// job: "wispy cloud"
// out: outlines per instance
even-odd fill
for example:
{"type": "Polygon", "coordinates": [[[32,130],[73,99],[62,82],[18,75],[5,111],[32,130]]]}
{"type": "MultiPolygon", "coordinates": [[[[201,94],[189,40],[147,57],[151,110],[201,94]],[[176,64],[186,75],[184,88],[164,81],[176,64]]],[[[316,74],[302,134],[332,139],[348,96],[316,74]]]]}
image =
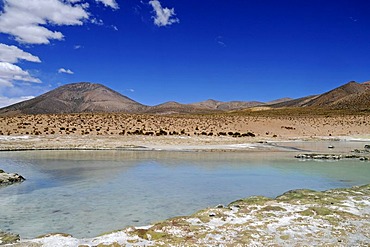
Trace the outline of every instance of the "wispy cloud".
{"type": "Polygon", "coordinates": [[[0,62],[0,86],[3,86],[12,87],[14,82],[19,81],[24,82],[41,83],[41,80],[30,75],[29,72],[24,70],[18,66],[7,62],[0,62]]]}
{"type": "Polygon", "coordinates": [[[174,16],[176,15],[174,9],[175,8],[168,9],[170,8],[163,8],[158,0],[153,0],[149,1],[149,3],[153,8],[156,15],[152,17],[154,20],[154,24],[160,27],[162,26],[166,26],[171,25],[175,23],[179,23],[180,21],[179,19],[174,16]]]}
{"type": "Polygon", "coordinates": [[[9,46],[10,45],[2,44],[0,43],[0,62],[16,63],[20,60],[25,60],[31,62],[35,62],[40,63],[41,61],[38,57],[24,51],[13,45],[9,46]]]}
{"type": "Polygon", "coordinates": [[[75,45],[73,48],[76,50],[83,48],[83,46],[81,45],[75,45]]]}
{"type": "Polygon", "coordinates": [[[89,19],[89,14],[85,9],[88,5],[84,4],[70,3],[70,2],[54,0],[4,0],[4,8],[2,13],[0,16],[0,32],[14,36],[18,42],[30,44],[49,44],[52,39],[60,40],[64,37],[62,33],[58,31],[50,30],[47,24],[62,25],[82,25],[84,19],[89,19]]]}
{"type": "Polygon", "coordinates": [[[226,42],[225,44],[223,36],[217,36],[215,40],[217,44],[223,47],[226,47],[226,42]]]}
{"type": "Polygon", "coordinates": [[[116,1],[114,0],[96,0],[96,2],[100,2],[104,4],[106,7],[110,7],[114,9],[119,9],[119,7],[116,1]]]}
{"type": "Polygon", "coordinates": [[[69,69],[61,68],[58,70],[58,73],[73,74],[75,73],[69,69]]]}
{"type": "Polygon", "coordinates": [[[90,22],[96,25],[100,26],[104,25],[104,21],[101,19],[93,18],[89,21],[92,21],[90,22]]]}

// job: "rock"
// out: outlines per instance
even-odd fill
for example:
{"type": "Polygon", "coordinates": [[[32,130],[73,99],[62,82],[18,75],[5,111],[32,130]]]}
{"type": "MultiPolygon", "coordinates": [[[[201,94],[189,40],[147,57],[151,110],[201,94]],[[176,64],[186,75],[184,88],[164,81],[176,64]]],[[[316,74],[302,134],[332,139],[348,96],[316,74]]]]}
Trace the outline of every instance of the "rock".
{"type": "Polygon", "coordinates": [[[307,159],[310,158],[308,155],[304,154],[299,154],[294,157],[296,158],[303,159],[307,159]]]}
{"type": "Polygon", "coordinates": [[[209,215],[209,217],[215,217],[217,215],[213,212],[210,212],[209,215]]]}
{"type": "Polygon", "coordinates": [[[350,152],[357,153],[370,153],[370,149],[358,150],[360,149],[355,149],[350,152]]]}
{"type": "Polygon", "coordinates": [[[368,144],[363,147],[366,149],[370,149],[370,144],[368,144]]]}
{"type": "Polygon", "coordinates": [[[17,234],[10,233],[4,232],[3,233],[0,229],[0,245],[10,244],[18,242],[20,240],[20,236],[17,234]]]}
{"type": "MultiPolygon", "coordinates": [[[[299,154],[295,156],[295,158],[304,159],[326,160],[340,160],[344,158],[345,159],[352,159],[364,161],[368,161],[369,159],[369,157],[365,156],[354,155],[352,154],[348,155],[344,155],[326,154],[299,154]]],[[[354,153],[358,153],[360,152],[356,152],[354,153]]]]}
{"type": "Polygon", "coordinates": [[[3,185],[10,185],[14,183],[21,182],[22,182],[26,179],[20,175],[16,173],[11,174],[7,173],[6,173],[2,170],[0,170],[0,186],[3,185]]]}

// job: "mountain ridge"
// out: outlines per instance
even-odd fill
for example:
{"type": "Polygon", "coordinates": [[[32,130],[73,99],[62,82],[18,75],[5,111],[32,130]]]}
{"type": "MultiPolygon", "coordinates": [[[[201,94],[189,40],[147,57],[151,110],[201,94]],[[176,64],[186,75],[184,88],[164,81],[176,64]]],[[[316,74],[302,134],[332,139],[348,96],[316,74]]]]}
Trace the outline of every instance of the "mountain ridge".
{"type": "Polygon", "coordinates": [[[256,107],[270,108],[274,109],[278,108],[295,107],[314,107],[336,109],[350,109],[361,110],[370,108],[370,81],[359,83],[352,81],[347,83],[322,94],[303,97],[298,99],[284,98],[265,103],[256,101],[234,101],[224,102],[211,99],[195,103],[183,104],[173,101],[166,102],[158,105],[152,106],[144,105],[101,84],[95,83],[83,82],[68,84],[64,85],[32,99],[11,105],[0,109],[0,115],[35,114],[53,114],[66,113],[99,112],[112,113],[116,112],[129,113],[170,114],[204,113],[236,111],[256,107]]]}

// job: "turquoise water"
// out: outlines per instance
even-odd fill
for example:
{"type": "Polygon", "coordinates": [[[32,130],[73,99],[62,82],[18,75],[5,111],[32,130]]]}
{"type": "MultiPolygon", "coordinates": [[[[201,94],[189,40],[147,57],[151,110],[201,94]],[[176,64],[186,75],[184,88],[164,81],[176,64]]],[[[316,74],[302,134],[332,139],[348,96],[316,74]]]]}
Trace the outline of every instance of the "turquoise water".
{"type": "Polygon", "coordinates": [[[370,183],[370,162],[348,161],[300,161],[294,158],[294,152],[252,153],[224,152],[183,152],[117,151],[31,151],[29,152],[0,152],[0,168],[8,172],[16,172],[22,174],[27,180],[20,184],[0,188],[0,229],[20,234],[24,238],[32,238],[46,233],[55,232],[69,233],[76,237],[93,237],[106,232],[123,228],[130,225],[142,226],[174,216],[191,214],[203,208],[229,203],[235,200],[253,195],[261,195],[274,197],[292,189],[305,188],[322,190],[370,183]]]}

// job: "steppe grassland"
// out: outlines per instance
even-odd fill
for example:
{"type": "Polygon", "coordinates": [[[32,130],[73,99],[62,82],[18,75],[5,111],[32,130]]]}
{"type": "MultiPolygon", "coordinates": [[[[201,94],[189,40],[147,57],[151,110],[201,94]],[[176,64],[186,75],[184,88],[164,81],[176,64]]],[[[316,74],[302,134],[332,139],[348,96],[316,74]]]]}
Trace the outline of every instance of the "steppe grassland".
{"type": "Polygon", "coordinates": [[[332,114],[325,113],[319,114],[313,114],[308,111],[296,111],[292,113],[288,111],[267,111],[255,112],[249,111],[235,113],[187,115],[162,115],[103,113],[63,114],[39,115],[23,115],[7,117],[0,117],[0,135],[31,135],[45,135],[49,136],[60,135],[125,136],[136,135],[159,136],[173,135],[177,136],[219,136],[242,137],[284,138],[299,137],[332,136],[349,136],[370,134],[370,114],[343,114],[339,112],[332,114]]]}

